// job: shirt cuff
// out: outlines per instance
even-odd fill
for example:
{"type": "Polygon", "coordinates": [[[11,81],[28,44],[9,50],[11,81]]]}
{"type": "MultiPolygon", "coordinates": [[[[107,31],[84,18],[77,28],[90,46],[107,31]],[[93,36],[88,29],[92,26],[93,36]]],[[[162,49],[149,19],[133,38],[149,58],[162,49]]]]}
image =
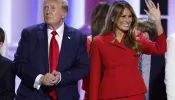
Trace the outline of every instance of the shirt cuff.
{"type": "Polygon", "coordinates": [[[38,91],[39,90],[41,85],[40,82],[40,78],[44,75],[40,74],[36,77],[34,84],[34,89],[35,87],[38,91]]]}
{"type": "Polygon", "coordinates": [[[61,81],[61,73],[59,71],[60,75],[60,79],[57,83],[56,85],[60,83],[61,81]]]}

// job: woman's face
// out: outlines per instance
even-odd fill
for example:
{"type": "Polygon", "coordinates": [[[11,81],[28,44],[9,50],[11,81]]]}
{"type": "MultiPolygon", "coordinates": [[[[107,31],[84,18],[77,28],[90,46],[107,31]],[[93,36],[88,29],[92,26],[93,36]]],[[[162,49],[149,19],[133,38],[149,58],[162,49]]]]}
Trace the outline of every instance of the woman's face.
{"type": "Polygon", "coordinates": [[[132,15],[131,11],[127,8],[124,8],[124,10],[117,22],[116,25],[117,23],[117,30],[119,30],[123,32],[128,31],[130,26],[132,22],[132,15]]]}

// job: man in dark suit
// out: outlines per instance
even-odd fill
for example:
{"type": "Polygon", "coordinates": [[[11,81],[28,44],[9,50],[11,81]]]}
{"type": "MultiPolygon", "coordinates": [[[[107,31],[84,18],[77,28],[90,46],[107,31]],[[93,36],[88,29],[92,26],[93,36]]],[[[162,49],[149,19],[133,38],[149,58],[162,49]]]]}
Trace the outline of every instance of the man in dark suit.
{"type": "MultiPolygon", "coordinates": [[[[165,59],[164,55],[150,55],[142,54],[140,57],[140,61],[141,61],[139,65],[140,70],[146,86],[148,90],[148,91],[145,95],[145,100],[167,100],[166,93],[165,85],[164,81],[165,75],[165,59]]],[[[155,36],[156,30],[155,23],[154,25],[153,21],[147,18],[140,18],[138,22],[138,27],[137,27],[139,31],[141,31],[143,35],[153,41],[155,40],[155,36]]]]}
{"type": "Polygon", "coordinates": [[[149,97],[150,99],[148,100],[167,100],[166,87],[164,82],[165,76],[165,56],[163,55],[154,55],[152,56],[151,57],[151,66],[149,84],[149,97]]]}
{"type": "Polygon", "coordinates": [[[67,0],[44,0],[44,17],[45,23],[33,26],[23,29],[20,42],[15,55],[14,64],[14,70],[16,74],[20,77],[21,81],[17,93],[16,100],[79,100],[78,85],[78,81],[88,74],[89,70],[89,60],[87,52],[86,43],[86,35],[75,29],[67,26],[64,22],[64,20],[67,14],[68,8],[68,4],[67,0]]]}
{"type": "MultiPolygon", "coordinates": [[[[0,100],[13,100],[15,96],[15,76],[12,71],[12,61],[6,58],[1,55],[1,52],[0,53],[0,100]]],[[[2,46],[4,42],[5,36],[4,32],[2,28],[0,28],[0,52],[2,48],[2,46]]]]}

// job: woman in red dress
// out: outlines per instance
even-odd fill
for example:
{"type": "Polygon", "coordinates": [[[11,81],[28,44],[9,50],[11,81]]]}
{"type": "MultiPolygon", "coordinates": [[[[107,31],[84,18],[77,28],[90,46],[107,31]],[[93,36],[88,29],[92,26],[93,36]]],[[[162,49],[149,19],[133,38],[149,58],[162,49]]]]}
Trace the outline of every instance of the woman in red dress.
{"type": "MultiPolygon", "coordinates": [[[[92,42],[94,37],[100,34],[101,29],[104,27],[105,20],[108,10],[110,6],[110,3],[108,2],[99,2],[94,9],[91,16],[91,29],[92,35],[90,36],[88,36],[87,41],[87,50],[90,56],[91,42],[92,42]]],[[[91,76],[87,75],[84,79],[83,77],[83,82],[82,87],[85,92],[84,100],[90,100],[88,99],[89,95],[88,97],[89,91],[89,84],[90,84],[89,80],[90,82],[89,77],[91,76]]]]}
{"type": "Polygon", "coordinates": [[[123,0],[116,0],[110,7],[107,15],[104,28],[99,36],[95,37],[92,43],[91,60],[90,83],[90,90],[89,92],[90,96],[89,100],[144,100],[144,95],[147,91],[140,73],[138,69],[138,61],[140,53],[149,54],[164,54],[166,51],[166,38],[162,28],[161,21],[161,16],[159,6],[156,7],[152,1],[145,1],[147,5],[149,12],[145,10],[147,14],[154,22],[156,26],[157,33],[156,34],[156,42],[151,41],[135,30],[137,25],[137,18],[135,14],[133,9],[130,4],[123,0]]]}

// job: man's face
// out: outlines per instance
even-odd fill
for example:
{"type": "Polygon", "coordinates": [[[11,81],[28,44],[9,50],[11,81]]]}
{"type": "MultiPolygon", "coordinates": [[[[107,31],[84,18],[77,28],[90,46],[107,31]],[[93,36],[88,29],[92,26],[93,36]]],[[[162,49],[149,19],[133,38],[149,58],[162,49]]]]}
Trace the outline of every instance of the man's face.
{"type": "Polygon", "coordinates": [[[62,23],[65,16],[65,14],[64,16],[65,12],[62,8],[61,5],[61,1],[59,0],[45,0],[44,3],[44,7],[43,11],[44,13],[44,17],[45,23],[47,23],[49,25],[58,25],[62,23]]]}

